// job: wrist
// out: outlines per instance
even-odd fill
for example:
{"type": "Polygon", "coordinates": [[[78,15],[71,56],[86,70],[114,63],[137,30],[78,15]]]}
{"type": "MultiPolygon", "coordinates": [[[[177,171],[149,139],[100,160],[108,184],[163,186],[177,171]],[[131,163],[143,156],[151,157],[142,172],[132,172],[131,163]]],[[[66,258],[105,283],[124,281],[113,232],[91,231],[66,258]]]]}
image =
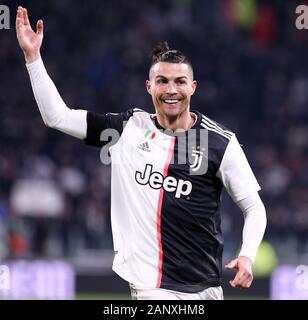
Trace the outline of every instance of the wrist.
{"type": "Polygon", "coordinates": [[[253,265],[253,260],[249,257],[245,255],[239,255],[238,258],[244,258],[247,262],[248,260],[252,267],[253,265]]]}
{"type": "Polygon", "coordinates": [[[29,64],[39,59],[40,57],[40,53],[39,51],[34,53],[28,54],[24,53],[25,60],[27,64],[29,64]]]}

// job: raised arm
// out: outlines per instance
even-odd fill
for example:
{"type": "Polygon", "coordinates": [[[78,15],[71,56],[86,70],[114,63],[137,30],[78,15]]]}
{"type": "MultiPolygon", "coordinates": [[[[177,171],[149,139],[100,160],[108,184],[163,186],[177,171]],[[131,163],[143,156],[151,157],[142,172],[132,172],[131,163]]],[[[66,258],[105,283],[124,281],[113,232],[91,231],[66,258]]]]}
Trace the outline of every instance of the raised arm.
{"type": "Polygon", "coordinates": [[[36,25],[36,32],[32,30],[29,20],[27,10],[19,5],[17,12],[16,21],[16,33],[19,44],[25,56],[26,66],[28,70],[34,95],[44,122],[46,126],[53,128],[78,138],[81,139],[85,139],[87,132],[87,110],[76,110],[68,108],[58,92],[53,82],[47,73],[40,55],[40,50],[43,38],[43,21],[39,20],[36,25]]]}

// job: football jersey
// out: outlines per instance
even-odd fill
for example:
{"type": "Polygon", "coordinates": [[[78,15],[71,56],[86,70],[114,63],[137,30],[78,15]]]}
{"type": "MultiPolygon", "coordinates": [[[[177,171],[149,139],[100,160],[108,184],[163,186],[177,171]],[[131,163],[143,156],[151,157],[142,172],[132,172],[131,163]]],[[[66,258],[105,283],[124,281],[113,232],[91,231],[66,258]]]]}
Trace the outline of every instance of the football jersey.
{"type": "Polygon", "coordinates": [[[155,116],[139,109],[131,109],[125,112],[116,114],[112,113],[102,115],[91,112],[87,112],[87,132],[86,143],[101,148],[101,157],[110,154],[111,160],[111,223],[115,255],[112,269],[124,279],[137,286],[148,288],[162,288],[189,293],[198,292],[210,287],[221,285],[223,237],[222,239],[220,210],[222,189],[224,185],[234,201],[239,201],[260,189],[234,133],[197,111],[192,111],[196,117],[195,125],[187,131],[175,133],[162,129],[155,116]]]}

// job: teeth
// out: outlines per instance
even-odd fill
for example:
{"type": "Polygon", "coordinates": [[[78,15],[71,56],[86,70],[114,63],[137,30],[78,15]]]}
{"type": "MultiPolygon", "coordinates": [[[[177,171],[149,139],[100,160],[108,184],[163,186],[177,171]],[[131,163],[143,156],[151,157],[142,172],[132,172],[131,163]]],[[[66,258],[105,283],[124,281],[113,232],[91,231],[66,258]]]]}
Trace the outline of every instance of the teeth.
{"type": "Polygon", "coordinates": [[[164,102],[170,104],[174,104],[178,102],[180,100],[171,99],[167,99],[169,100],[164,100],[164,102]]]}

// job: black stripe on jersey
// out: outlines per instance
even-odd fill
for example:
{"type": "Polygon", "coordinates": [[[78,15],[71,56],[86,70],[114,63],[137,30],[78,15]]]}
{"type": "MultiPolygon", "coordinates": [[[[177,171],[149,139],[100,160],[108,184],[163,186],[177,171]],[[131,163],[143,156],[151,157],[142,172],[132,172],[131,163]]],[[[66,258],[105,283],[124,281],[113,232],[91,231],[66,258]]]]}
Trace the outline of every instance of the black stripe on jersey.
{"type": "Polygon", "coordinates": [[[131,116],[136,112],[144,112],[143,110],[134,108],[136,109],[130,109],[125,112],[118,113],[114,113],[100,114],[94,112],[88,111],[87,114],[87,135],[84,140],[86,144],[98,147],[101,147],[110,141],[100,141],[100,137],[103,130],[110,128],[114,129],[118,131],[119,135],[121,135],[123,131],[125,122],[128,121],[131,116]]]}
{"type": "MultiPolygon", "coordinates": [[[[167,175],[178,179],[189,180],[192,184],[192,191],[188,196],[176,198],[174,193],[164,191],[161,212],[161,236],[163,257],[162,262],[162,269],[161,288],[190,293],[201,291],[212,286],[219,286],[221,282],[223,240],[221,230],[220,201],[223,184],[216,175],[231,137],[232,133],[224,127],[211,121],[206,127],[203,116],[200,112],[194,111],[198,118],[193,128],[196,129],[196,148],[200,143],[200,136],[205,131],[208,135],[208,171],[202,175],[190,175],[189,153],[191,150],[186,149],[187,164],[178,164],[179,142],[177,136],[174,148],[174,161],[169,166],[167,175]]],[[[187,130],[185,134],[190,138],[187,130]]],[[[192,146],[192,142],[185,145],[192,146]]]]}
{"type": "MultiPolygon", "coordinates": [[[[161,288],[190,293],[201,291],[212,286],[219,286],[221,283],[221,275],[222,253],[223,243],[220,224],[220,197],[222,189],[222,182],[215,176],[227,145],[229,141],[221,136],[213,133],[209,133],[209,165],[208,172],[203,175],[189,175],[189,163],[185,164],[177,164],[178,144],[178,139],[176,138],[174,153],[174,163],[169,165],[168,171],[168,175],[178,179],[189,180],[192,184],[192,191],[188,196],[176,198],[173,192],[164,192],[161,211],[161,236],[163,257],[162,262],[162,269],[161,288]]],[[[200,140],[200,134],[204,129],[199,128],[197,134],[197,145],[200,140]]]]}

